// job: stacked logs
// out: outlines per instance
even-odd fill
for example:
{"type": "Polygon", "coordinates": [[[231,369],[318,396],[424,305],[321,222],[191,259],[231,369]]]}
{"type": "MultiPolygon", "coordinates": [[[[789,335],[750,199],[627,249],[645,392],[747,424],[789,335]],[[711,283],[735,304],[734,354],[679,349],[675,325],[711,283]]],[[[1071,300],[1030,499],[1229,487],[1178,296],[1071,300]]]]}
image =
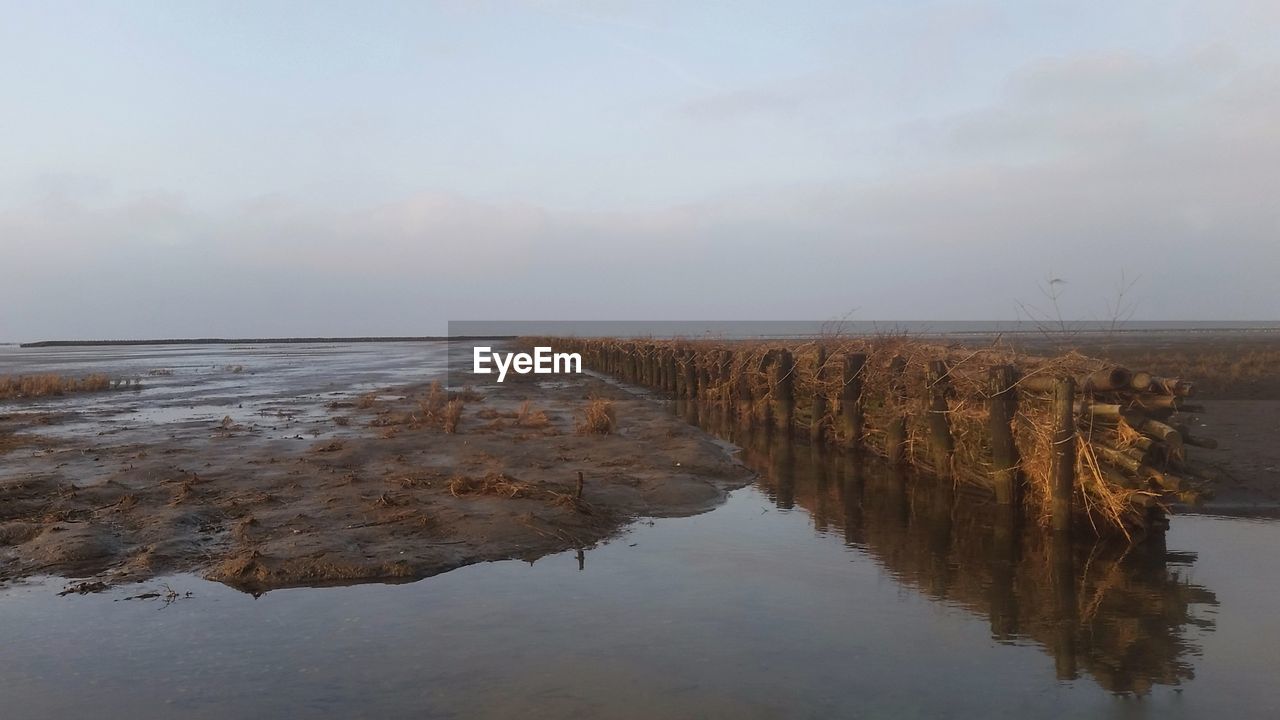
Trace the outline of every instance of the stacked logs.
{"type": "Polygon", "coordinates": [[[1186,402],[1193,389],[1190,382],[1130,370],[1074,353],[1054,358],[1022,356],[1003,349],[976,349],[938,345],[901,336],[785,342],[592,338],[527,338],[524,343],[550,345],[558,352],[580,352],[585,367],[721,411],[747,427],[763,427],[815,443],[875,452],[894,464],[914,467],[963,487],[987,492],[998,502],[1028,509],[1045,524],[1066,531],[1074,524],[1136,538],[1164,524],[1169,500],[1193,501],[1201,491],[1187,460],[1187,446],[1213,446],[1212,441],[1191,436],[1177,421],[1179,414],[1200,410],[1186,402]]]}

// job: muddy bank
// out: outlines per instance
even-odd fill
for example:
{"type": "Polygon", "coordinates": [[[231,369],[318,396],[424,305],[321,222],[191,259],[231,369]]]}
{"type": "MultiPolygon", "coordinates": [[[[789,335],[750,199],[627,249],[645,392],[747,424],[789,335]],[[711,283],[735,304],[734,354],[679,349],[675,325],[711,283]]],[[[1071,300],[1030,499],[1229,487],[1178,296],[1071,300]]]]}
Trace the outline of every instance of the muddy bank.
{"type": "Polygon", "coordinates": [[[186,421],[162,424],[148,436],[74,433],[63,439],[45,432],[51,426],[83,421],[74,413],[50,414],[0,407],[0,559],[0,582],[35,575],[58,575],[111,584],[140,581],[165,573],[191,571],[251,592],[280,587],[421,578],[474,562],[509,558],[536,559],[544,554],[597,543],[638,517],[690,515],[713,508],[734,488],[747,484],[752,476],[711,438],[669,414],[660,404],[590,377],[580,376],[549,383],[509,382],[463,398],[455,432],[447,432],[425,384],[325,402],[321,429],[282,436],[289,419],[186,421]],[[584,435],[575,431],[590,396],[609,399],[617,422],[613,435],[584,435]],[[583,473],[583,494],[577,497],[577,473],[583,473]]]}

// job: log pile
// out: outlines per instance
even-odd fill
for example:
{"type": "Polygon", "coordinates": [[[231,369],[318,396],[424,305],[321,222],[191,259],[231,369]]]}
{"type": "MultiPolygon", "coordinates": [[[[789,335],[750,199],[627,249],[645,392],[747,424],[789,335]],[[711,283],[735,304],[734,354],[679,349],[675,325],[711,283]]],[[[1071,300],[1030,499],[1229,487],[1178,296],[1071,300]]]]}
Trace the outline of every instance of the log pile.
{"type": "Polygon", "coordinates": [[[523,343],[550,345],[558,352],[579,352],[587,368],[720,410],[748,427],[760,427],[851,450],[865,449],[960,485],[989,492],[997,501],[1025,508],[1046,525],[1071,522],[1103,534],[1118,533],[1135,540],[1165,524],[1170,501],[1194,502],[1203,491],[1186,456],[1188,446],[1213,446],[1212,440],[1194,437],[1179,422],[1180,414],[1200,410],[1187,402],[1194,386],[1181,379],[1159,377],[1074,353],[1052,358],[1023,356],[1001,348],[977,349],[940,345],[902,337],[780,341],[667,340],[600,338],[525,338],[523,343]]]}

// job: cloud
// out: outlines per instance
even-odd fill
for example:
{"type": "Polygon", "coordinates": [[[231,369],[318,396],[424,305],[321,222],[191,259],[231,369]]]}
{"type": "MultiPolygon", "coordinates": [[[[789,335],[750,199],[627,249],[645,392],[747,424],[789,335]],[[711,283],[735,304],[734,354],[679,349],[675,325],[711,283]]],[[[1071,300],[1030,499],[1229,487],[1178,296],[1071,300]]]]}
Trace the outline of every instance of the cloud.
{"type": "MultiPolygon", "coordinates": [[[[926,161],[880,169],[860,179],[825,179],[788,184],[757,181],[751,190],[723,191],[661,209],[588,212],[446,193],[421,193],[353,209],[319,206],[285,192],[222,208],[197,207],[177,192],[117,198],[91,177],[39,188],[38,196],[0,209],[0,241],[8,261],[0,264],[0,338],[440,333],[448,319],[826,318],[858,308],[858,319],[1012,319],[1016,300],[1037,300],[1037,284],[1050,272],[1069,281],[1066,312],[1082,319],[1102,311],[1122,269],[1143,278],[1135,292],[1150,319],[1277,319],[1280,309],[1271,274],[1280,264],[1280,212],[1272,197],[1280,164],[1280,74],[1274,66],[1211,47],[1167,56],[1104,52],[1035,63],[1012,73],[997,101],[977,111],[938,116],[896,128],[926,161]]],[[[711,98],[704,113],[771,111],[806,102],[802,95],[764,95],[711,98]]]]}

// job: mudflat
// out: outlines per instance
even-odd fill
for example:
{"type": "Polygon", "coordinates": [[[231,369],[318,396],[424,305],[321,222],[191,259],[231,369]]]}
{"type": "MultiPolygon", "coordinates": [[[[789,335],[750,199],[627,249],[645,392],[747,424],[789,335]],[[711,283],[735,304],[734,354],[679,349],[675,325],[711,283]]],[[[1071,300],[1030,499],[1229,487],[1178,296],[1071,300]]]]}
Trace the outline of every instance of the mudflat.
{"type": "Polygon", "coordinates": [[[81,412],[26,411],[12,404],[0,408],[0,582],[47,574],[82,580],[71,587],[86,591],[176,572],[195,572],[249,592],[289,586],[417,579],[475,562],[513,558],[533,560],[545,554],[596,544],[637,518],[694,514],[712,508],[753,477],[722,445],[667,411],[660,403],[586,374],[543,382],[512,380],[497,388],[454,394],[455,424],[446,433],[439,387],[418,383],[327,401],[293,436],[282,417],[194,419],[162,423],[144,436],[47,432],[60,426],[96,422],[81,412]],[[584,433],[579,429],[591,400],[610,411],[615,422],[610,434],[584,433]]]}

